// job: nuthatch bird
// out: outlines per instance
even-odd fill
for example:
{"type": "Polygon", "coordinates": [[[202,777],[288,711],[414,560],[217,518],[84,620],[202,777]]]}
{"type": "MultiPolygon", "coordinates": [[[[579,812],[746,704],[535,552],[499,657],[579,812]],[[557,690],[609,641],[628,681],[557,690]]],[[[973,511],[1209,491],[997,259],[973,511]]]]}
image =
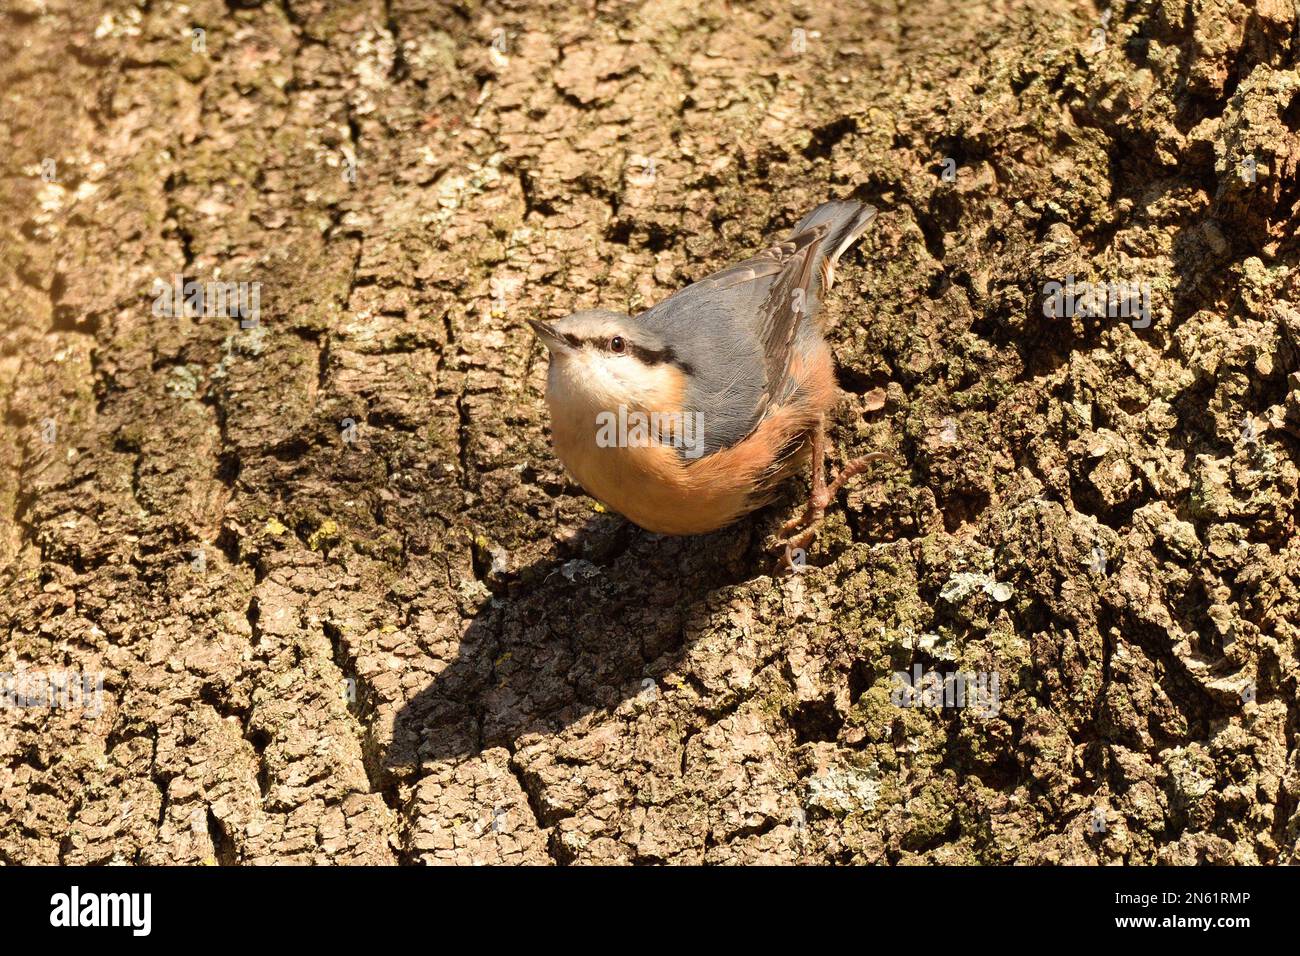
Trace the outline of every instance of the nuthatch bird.
{"type": "Polygon", "coordinates": [[[828,486],[825,477],[826,416],[837,399],[833,360],[817,319],[822,295],[832,287],[835,264],[874,219],[877,209],[854,201],[831,201],[818,206],[796,226],[789,238],[693,284],[634,317],[603,310],[581,311],[554,322],[529,321],[550,352],[547,394],[555,453],[589,494],[648,531],[679,535],[711,532],[768,503],[776,486],[812,455],[812,488],[807,510],[782,528],[787,563],[793,549],[808,545],[829,502],[846,480],[887,455],[878,452],[847,464],[828,486]]]}

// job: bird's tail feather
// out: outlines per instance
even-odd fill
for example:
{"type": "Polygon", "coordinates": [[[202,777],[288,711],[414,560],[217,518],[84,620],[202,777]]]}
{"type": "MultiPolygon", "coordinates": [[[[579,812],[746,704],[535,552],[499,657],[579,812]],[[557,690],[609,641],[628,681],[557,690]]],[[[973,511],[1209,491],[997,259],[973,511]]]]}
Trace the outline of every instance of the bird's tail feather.
{"type": "Polygon", "coordinates": [[[820,205],[808,214],[793,230],[792,238],[824,224],[828,227],[828,234],[824,244],[825,258],[821,264],[826,288],[830,286],[833,276],[833,267],[846,250],[860,237],[876,216],[878,210],[873,206],[849,200],[833,200],[820,205]]]}

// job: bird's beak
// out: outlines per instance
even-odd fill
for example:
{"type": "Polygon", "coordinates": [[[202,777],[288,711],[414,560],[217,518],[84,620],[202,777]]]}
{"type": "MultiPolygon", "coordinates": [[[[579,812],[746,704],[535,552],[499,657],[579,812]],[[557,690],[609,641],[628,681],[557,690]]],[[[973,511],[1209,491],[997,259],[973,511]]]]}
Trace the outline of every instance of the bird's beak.
{"type": "Polygon", "coordinates": [[[529,318],[529,323],[539,338],[553,354],[555,353],[569,350],[569,345],[549,323],[529,318]]]}

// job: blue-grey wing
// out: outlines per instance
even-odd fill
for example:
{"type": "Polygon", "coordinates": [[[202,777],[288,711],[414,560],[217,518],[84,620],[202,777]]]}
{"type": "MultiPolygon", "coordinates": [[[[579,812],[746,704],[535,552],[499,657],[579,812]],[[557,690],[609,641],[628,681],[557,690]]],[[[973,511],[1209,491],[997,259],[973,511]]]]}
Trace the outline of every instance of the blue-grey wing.
{"type": "Polygon", "coordinates": [[[766,249],[759,255],[700,280],[639,316],[637,321],[658,333],[661,339],[671,342],[675,358],[689,368],[691,384],[686,398],[687,410],[703,413],[705,455],[729,447],[747,436],[761,420],[786,376],[794,334],[802,317],[809,315],[806,291],[818,239],[826,233],[824,227],[816,232],[766,249]]]}
{"type": "Polygon", "coordinates": [[[675,359],[687,367],[690,383],[685,400],[685,411],[702,413],[704,455],[734,445],[752,430],[766,391],[766,357],[760,336],[762,308],[782,267],[778,260],[757,256],[696,282],[637,317],[638,322],[655,331],[659,339],[670,343],[675,359]]]}
{"type": "Polygon", "coordinates": [[[638,316],[638,321],[671,344],[675,357],[691,370],[686,410],[704,413],[704,454],[710,454],[742,440],[761,422],[770,408],[786,399],[793,386],[789,374],[793,345],[801,329],[811,322],[819,308],[822,291],[830,284],[834,263],[874,217],[876,209],[854,202],[834,202],[820,205],[797,226],[789,239],[692,284],[638,316]]]}

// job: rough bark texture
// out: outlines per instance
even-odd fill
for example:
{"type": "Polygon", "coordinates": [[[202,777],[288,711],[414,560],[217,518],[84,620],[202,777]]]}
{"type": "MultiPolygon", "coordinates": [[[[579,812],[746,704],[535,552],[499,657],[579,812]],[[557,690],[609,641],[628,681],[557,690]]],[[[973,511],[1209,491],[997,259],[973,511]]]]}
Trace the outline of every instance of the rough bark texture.
{"type": "Polygon", "coordinates": [[[1300,92],[1296,7],[1288,0],[942,3],[513,2],[447,5],[419,0],[144,3],[6,0],[0,20],[4,320],[0,320],[0,544],[1,670],[104,672],[104,710],[0,709],[0,861],[11,863],[512,862],[1299,862],[1300,544],[1295,536],[1300,439],[1300,92]],[[905,464],[857,480],[837,501],[800,577],[773,578],[765,545],[803,490],[728,530],[696,539],[654,538],[603,512],[568,481],[548,448],[543,355],[524,320],[593,306],[635,310],[778,236],[821,199],[851,195],[880,205],[878,224],[844,261],[825,313],[845,395],[831,434],[842,455],[891,449],[905,464]],[[1151,283],[1153,324],[1043,314],[1044,285],[1067,278],[1151,283]],[[153,316],[155,278],[261,282],[261,321],[153,316]],[[999,712],[895,707],[893,674],[915,666],[999,675],[999,712]]]}

